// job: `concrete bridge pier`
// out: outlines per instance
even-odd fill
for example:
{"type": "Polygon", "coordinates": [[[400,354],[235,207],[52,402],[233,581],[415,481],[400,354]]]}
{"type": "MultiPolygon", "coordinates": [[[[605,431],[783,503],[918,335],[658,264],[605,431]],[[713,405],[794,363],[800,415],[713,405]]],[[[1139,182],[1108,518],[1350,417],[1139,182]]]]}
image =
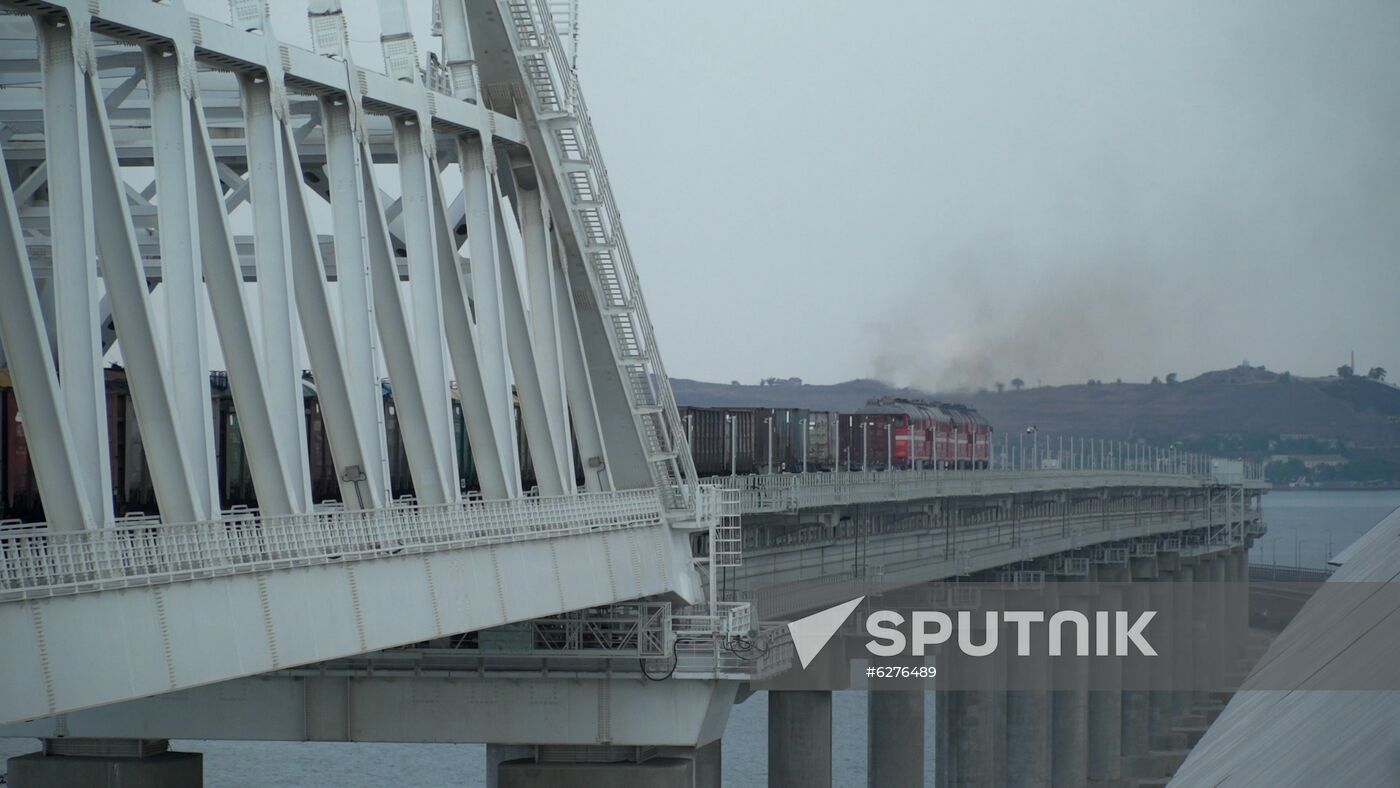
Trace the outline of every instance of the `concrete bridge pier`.
{"type": "MultiPolygon", "coordinates": [[[[1121,777],[1121,740],[1123,716],[1122,661],[1118,659],[1108,659],[1095,666],[1088,694],[1088,775],[1090,783],[1113,783],[1121,777]]],[[[1098,581],[1097,604],[1101,610],[1115,611],[1123,608],[1122,583],[1129,578],[1127,566],[1099,566],[1096,573],[1098,581]]]]}
{"type": "Polygon", "coordinates": [[[1233,680],[1228,682],[1231,689],[1237,688],[1253,666],[1248,663],[1249,623],[1249,598],[1248,577],[1249,547],[1247,544],[1233,549],[1227,568],[1228,601],[1227,605],[1233,646],[1229,672],[1233,680]]]}
{"type": "Polygon", "coordinates": [[[488,785],[492,788],[721,788],[721,742],[717,740],[698,747],[665,747],[654,749],[606,745],[578,746],[501,747],[488,749],[488,785]],[[493,763],[493,756],[513,755],[525,756],[493,763]]]}
{"type": "MultiPolygon", "coordinates": [[[[1008,685],[1006,697],[1006,740],[1007,784],[1019,786],[1050,786],[1052,774],[1052,750],[1051,697],[1048,685],[1049,677],[1033,658],[1021,657],[1010,651],[1008,643],[1006,656],[1008,685]]],[[[1039,602],[1028,602],[1024,607],[1032,610],[1037,604],[1053,610],[1055,591],[1047,588],[1037,595],[1039,602]]],[[[1047,629],[1035,630],[1038,636],[1030,646],[1031,654],[1043,654],[1048,646],[1047,629]]],[[[1008,609],[1023,606],[1008,602],[1008,609]]]]}
{"type": "MultiPolygon", "coordinates": [[[[999,652],[979,658],[958,654],[950,669],[955,671],[960,688],[943,694],[938,701],[947,703],[948,754],[939,764],[939,769],[948,771],[947,787],[956,788],[1001,784],[1005,784],[1005,702],[1006,694],[1001,682],[1005,664],[997,657],[999,652]]],[[[973,635],[975,644],[983,642],[983,633],[979,631],[973,635]]]]}
{"type": "Polygon", "coordinates": [[[168,739],[116,739],[57,738],[43,740],[43,751],[14,757],[8,760],[7,784],[13,788],[70,788],[74,786],[102,786],[106,788],[201,788],[203,784],[202,753],[170,751],[168,739]]]}
{"type": "MultiPolygon", "coordinates": [[[[1150,680],[1151,665],[1146,659],[1130,659],[1123,663],[1122,713],[1121,718],[1121,754],[1125,760],[1144,755],[1150,750],[1151,702],[1150,693],[1147,687],[1150,680]]],[[[1127,586],[1124,607],[1133,616],[1151,608],[1151,588],[1158,575],[1158,563],[1156,558],[1132,558],[1130,562],[1131,583],[1127,586]]]]}
{"type": "MultiPolygon", "coordinates": [[[[1052,736],[1052,780],[1054,785],[1084,785],[1088,783],[1089,679],[1088,659],[1062,659],[1055,662],[1055,686],[1073,689],[1055,689],[1051,694],[1052,736]]],[[[1070,583],[1060,585],[1058,606],[1062,610],[1078,609],[1081,613],[1088,611],[1087,596],[1093,586],[1084,582],[1085,590],[1081,593],[1071,594],[1070,583]]]]}
{"type": "Polygon", "coordinates": [[[771,788],[822,788],[832,786],[832,696],[830,691],[773,690],[768,692],[768,783],[771,788]]]}
{"type": "MultiPolygon", "coordinates": [[[[1176,665],[1168,663],[1168,669],[1153,677],[1152,687],[1149,692],[1149,749],[1163,747],[1172,726],[1175,696],[1173,686],[1176,680],[1176,665]]],[[[1165,639],[1170,643],[1176,639],[1174,602],[1176,596],[1174,583],[1177,573],[1177,565],[1175,553],[1158,557],[1157,580],[1148,588],[1153,610],[1157,610],[1157,620],[1165,639]]]]}
{"type": "Polygon", "coordinates": [[[1193,706],[1192,688],[1199,683],[1195,662],[1195,648],[1188,644],[1194,643],[1195,629],[1193,622],[1196,613],[1195,600],[1195,587],[1196,567],[1190,559],[1181,558],[1173,575],[1174,582],[1173,593],[1174,601],[1172,641],[1176,644],[1172,683],[1172,718],[1179,718],[1190,714],[1193,706]]]}
{"type": "Polygon", "coordinates": [[[1194,680],[1190,713],[1207,705],[1209,701],[1209,688],[1213,686],[1213,674],[1215,666],[1212,660],[1213,641],[1220,631],[1216,588],[1213,582],[1214,569],[1216,562],[1213,556],[1203,555],[1197,559],[1194,569],[1194,586],[1192,590],[1192,633],[1193,655],[1192,660],[1194,680]]]}
{"type": "Polygon", "coordinates": [[[920,788],[924,785],[924,760],[925,696],[920,689],[898,689],[884,690],[872,688],[868,693],[868,785],[872,788],[920,788]]]}

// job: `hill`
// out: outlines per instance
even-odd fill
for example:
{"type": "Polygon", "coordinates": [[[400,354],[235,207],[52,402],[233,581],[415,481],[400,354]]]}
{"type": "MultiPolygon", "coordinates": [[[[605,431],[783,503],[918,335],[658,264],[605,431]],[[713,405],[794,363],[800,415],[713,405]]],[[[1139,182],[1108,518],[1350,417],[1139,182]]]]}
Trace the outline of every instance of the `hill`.
{"type": "Polygon", "coordinates": [[[1215,371],[1176,384],[1104,383],[1050,386],[995,392],[927,392],[895,388],[876,380],[860,379],[832,385],[728,385],[673,378],[672,382],[679,404],[711,406],[785,406],[844,411],[856,410],[870,398],[885,395],[919,396],[967,403],[982,412],[1001,431],[1035,425],[1044,433],[1125,439],[1145,438],[1154,442],[1208,442],[1211,446],[1253,454],[1275,450],[1279,441],[1296,441],[1312,448],[1352,445],[1357,448],[1400,450],[1400,388],[1361,378],[1306,378],[1281,375],[1259,367],[1244,367],[1215,371]]]}

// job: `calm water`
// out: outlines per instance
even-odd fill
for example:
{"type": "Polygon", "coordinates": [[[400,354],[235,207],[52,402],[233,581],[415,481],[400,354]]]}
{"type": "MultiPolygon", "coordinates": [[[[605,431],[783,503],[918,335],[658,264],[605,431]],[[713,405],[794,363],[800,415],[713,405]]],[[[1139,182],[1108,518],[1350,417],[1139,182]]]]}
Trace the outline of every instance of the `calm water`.
{"type": "MultiPolygon", "coordinates": [[[[483,786],[485,774],[485,745],[364,744],[188,741],[175,743],[178,749],[205,752],[205,783],[208,788],[344,788],[348,786],[483,786]]],[[[1320,567],[1326,563],[1329,538],[1335,555],[1400,505],[1399,491],[1274,491],[1265,497],[1265,519],[1271,531],[1254,548],[1253,561],[1294,565],[1320,567]]],[[[733,709],[723,742],[725,785],[745,788],[766,786],[766,697],[759,693],[733,709]]],[[[860,692],[841,692],[833,697],[833,782],[839,786],[864,785],[866,761],[866,696],[860,692]]],[[[0,758],[35,750],[34,741],[0,739],[0,758]]],[[[932,694],[926,697],[926,752],[932,751],[932,694]]],[[[932,784],[931,767],[926,769],[928,784],[932,784]]]]}

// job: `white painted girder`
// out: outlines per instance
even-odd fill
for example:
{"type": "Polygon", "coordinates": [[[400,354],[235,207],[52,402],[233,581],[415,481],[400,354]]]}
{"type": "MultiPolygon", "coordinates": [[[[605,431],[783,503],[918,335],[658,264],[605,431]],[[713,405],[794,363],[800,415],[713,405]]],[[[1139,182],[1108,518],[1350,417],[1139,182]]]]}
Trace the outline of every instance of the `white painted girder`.
{"type": "Polygon", "coordinates": [[[540,375],[527,306],[525,288],[520,281],[518,261],[524,256],[518,241],[520,234],[513,207],[502,193],[501,180],[509,174],[498,169],[494,186],[498,209],[496,222],[498,273],[510,364],[527,441],[540,491],[545,495],[557,495],[574,490],[570,446],[562,441],[567,437],[559,413],[553,409],[550,395],[545,392],[540,375]]]}
{"type": "Polygon", "coordinates": [[[78,594],[0,603],[0,664],[5,664],[5,680],[0,683],[0,723],[33,719],[301,665],[689,587],[687,560],[678,560],[669,526],[659,523],[585,534],[396,556],[393,545],[385,545],[383,557],[78,594]]]}
{"type": "Polygon", "coordinates": [[[0,728],[0,736],[128,737],[233,740],[484,743],[511,744],[595,744],[604,738],[617,745],[698,746],[720,737],[738,689],[737,681],[677,680],[656,682],[634,673],[607,678],[588,676],[522,677],[375,674],[370,676],[272,674],[148,698],[0,728]]]}
{"type": "MultiPolygon", "coordinates": [[[[445,231],[432,196],[432,183],[438,170],[430,133],[418,123],[427,117],[423,114],[395,119],[395,136],[398,152],[404,234],[408,264],[412,327],[418,387],[424,404],[430,443],[420,446],[404,445],[407,450],[418,455],[421,462],[432,462],[436,470],[432,477],[442,482],[415,487],[416,495],[423,503],[438,503],[455,500],[458,494],[456,459],[453,449],[453,421],[443,329],[443,311],[438,258],[439,251],[438,236],[445,231]]],[[[395,387],[403,381],[394,377],[395,387]]],[[[402,0],[393,0],[386,5],[394,5],[402,0]]]]}
{"type": "MultiPolygon", "coordinates": [[[[97,267],[97,245],[89,136],[98,130],[90,129],[87,105],[87,77],[74,50],[72,26],[59,19],[34,19],[40,45],[44,92],[45,142],[52,225],[63,229],[53,237],[52,320],[62,397],[77,463],[72,468],[78,474],[71,488],[85,499],[85,508],[91,519],[75,522],[58,522],[59,527],[72,529],[108,525],[113,521],[104,375],[98,340],[99,335],[97,304],[101,297],[97,267]]],[[[41,442],[46,437],[40,432],[33,437],[41,442]]]]}
{"type": "MultiPolygon", "coordinates": [[[[509,424],[500,420],[511,414],[491,407],[484,382],[481,355],[481,344],[470,301],[470,281],[463,273],[463,265],[449,231],[437,234],[438,245],[437,262],[441,283],[444,328],[455,372],[465,425],[482,494],[487,499],[509,498],[519,489],[519,482],[510,479],[508,469],[514,466],[515,453],[500,454],[501,441],[497,437],[499,432],[510,428],[509,424]]],[[[440,177],[433,177],[434,213],[445,219],[445,201],[440,177]]],[[[443,225],[450,231],[452,225],[443,225]]]]}
{"type": "Polygon", "coordinates": [[[32,442],[29,447],[30,458],[47,516],[72,528],[92,528],[97,524],[87,498],[80,490],[79,457],[75,447],[58,380],[52,348],[49,340],[11,190],[7,168],[0,166],[0,203],[4,215],[0,217],[0,343],[5,347],[5,359],[25,422],[27,432],[46,436],[45,440],[32,442]]]}
{"type": "Polygon", "coordinates": [[[501,265],[498,244],[496,212],[498,208],[493,183],[495,156],[489,148],[489,139],[458,137],[457,156],[461,171],[466,212],[465,217],[471,266],[470,277],[473,312],[478,338],[478,364],[487,406],[493,424],[507,424],[509,428],[495,431],[496,453],[502,460],[505,473],[513,495],[519,495],[520,470],[513,412],[504,311],[499,271],[501,265]]]}
{"type": "MultiPolygon", "coordinates": [[[[148,48],[145,52],[145,70],[133,75],[145,77],[150,94],[155,174],[154,184],[158,202],[161,281],[165,288],[165,336],[168,349],[167,366],[172,376],[176,430],[189,464],[194,520],[214,519],[220,510],[212,409],[208,380],[207,327],[204,320],[203,263],[194,203],[194,164],[189,105],[182,70],[193,65],[179,58],[175,49],[148,48]]],[[[106,349],[106,317],[103,313],[104,353],[106,349]]],[[[102,304],[109,313],[111,304],[105,298],[102,304]]]]}
{"type": "MultiPolygon", "coordinates": [[[[240,424],[265,418],[268,423],[258,431],[272,435],[272,443],[246,442],[250,466],[275,458],[285,477],[277,492],[287,491],[286,509],[272,508],[271,513],[296,513],[309,511],[311,504],[309,478],[302,471],[308,463],[296,315],[294,300],[292,234],[288,225],[288,195],[284,173],[287,165],[281,140],[284,108],[272,87],[278,75],[275,71],[264,77],[240,75],[249,158],[247,175],[253,217],[261,339],[260,344],[264,389],[269,405],[267,411],[240,412],[240,424]]],[[[259,490],[259,503],[265,509],[276,500],[264,502],[259,490]]]]}
{"type": "Polygon", "coordinates": [[[353,125],[355,117],[348,102],[338,99],[323,99],[321,112],[329,153],[325,172],[334,228],[337,283],[348,394],[358,436],[368,504],[373,507],[384,505],[390,497],[381,377],[377,358],[379,339],[376,329],[376,314],[371,286],[366,211],[361,178],[360,146],[353,125]]]}

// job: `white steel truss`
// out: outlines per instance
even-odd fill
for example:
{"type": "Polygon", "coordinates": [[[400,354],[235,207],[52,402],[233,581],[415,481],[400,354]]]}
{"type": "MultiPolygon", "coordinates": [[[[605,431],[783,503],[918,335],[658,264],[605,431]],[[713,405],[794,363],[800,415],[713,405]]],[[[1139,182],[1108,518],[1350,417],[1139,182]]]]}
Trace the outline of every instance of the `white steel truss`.
{"type": "Polygon", "coordinates": [[[29,430],[36,472],[50,528],[83,530],[114,523],[103,365],[109,351],[121,355],[161,516],[167,522],[206,522],[219,516],[220,496],[207,372],[213,356],[223,359],[260,509],[274,515],[311,512],[302,368],[309,366],[342,498],[350,509],[387,506],[391,489],[380,380],[387,373],[415,497],[424,504],[452,503],[462,495],[450,405],[459,398],[481,493],[491,499],[520,497],[526,459],[541,495],[575,495],[577,466],[586,490],[661,488],[680,516],[693,508],[693,472],[589,122],[558,32],[569,32],[576,9],[533,3],[447,0],[436,15],[443,55],[421,65],[402,0],[379,2],[385,74],[361,67],[351,57],[338,1],[309,4],[315,54],[277,40],[264,2],[231,2],[231,25],[185,11],[182,3],[8,1],[0,5],[33,19],[34,47],[16,49],[6,74],[35,73],[33,84],[17,78],[0,103],[0,144],[16,188],[6,190],[7,247],[14,250],[0,339],[29,430]],[[521,52],[491,65],[485,87],[475,51],[502,43],[521,52]],[[380,190],[378,164],[397,164],[399,195],[380,190]],[[447,190],[442,168],[455,161],[462,175],[460,195],[447,190]],[[485,92],[502,98],[488,111],[478,101],[485,92]]]}
{"type": "MultiPolygon", "coordinates": [[[[0,527],[0,656],[10,676],[0,687],[0,720],[42,716],[589,607],[666,594],[701,602],[689,541],[670,529],[706,529],[716,509],[695,486],[674,406],[581,100],[576,117],[547,97],[532,59],[510,53],[522,36],[560,48],[548,7],[445,0],[437,23],[443,49],[421,62],[402,0],[379,0],[384,74],[353,62],[339,1],[308,3],[315,53],[279,40],[263,1],[231,1],[229,23],[188,12],[181,0],[0,0],[5,29],[34,31],[0,53],[0,355],[18,401],[46,522],[0,527]],[[227,369],[227,385],[258,508],[224,512],[209,369],[227,369]],[[137,455],[149,471],[159,517],[116,518],[112,455],[137,455]],[[313,391],[342,504],[313,501],[306,392],[313,391]],[[121,364],[139,438],[109,438],[110,363],[121,364]],[[401,446],[415,500],[395,502],[396,447],[401,446]],[[468,448],[480,491],[466,490],[461,457],[468,448]],[[498,59],[484,88],[475,51],[498,59]],[[111,659],[103,671],[88,671],[86,657],[101,651],[111,659]],[[464,441],[454,426],[454,399],[461,403],[464,441]],[[122,646],[104,643],[120,620],[122,646]],[[564,151],[560,134],[588,143],[564,151]]],[[[577,97],[570,69],[550,77],[577,97]]]]}

